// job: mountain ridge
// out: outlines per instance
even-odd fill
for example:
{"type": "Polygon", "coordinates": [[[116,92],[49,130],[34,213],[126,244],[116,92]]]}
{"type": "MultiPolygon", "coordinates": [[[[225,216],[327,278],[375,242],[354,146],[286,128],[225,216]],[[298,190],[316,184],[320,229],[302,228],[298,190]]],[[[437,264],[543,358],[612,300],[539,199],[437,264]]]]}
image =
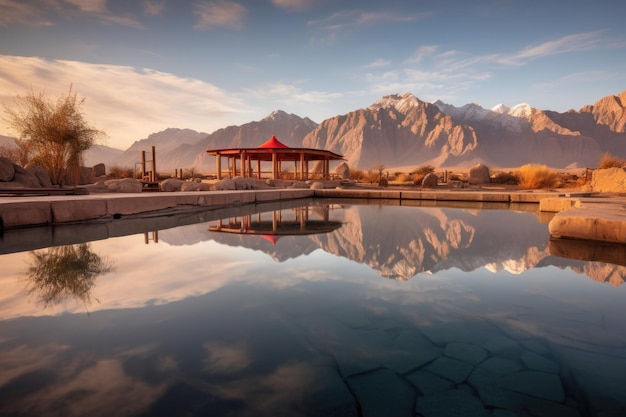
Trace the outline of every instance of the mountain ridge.
{"type": "Polygon", "coordinates": [[[352,169],[370,169],[377,166],[392,167],[430,165],[440,168],[453,167],[468,167],[482,162],[494,168],[514,167],[530,163],[546,164],[552,168],[596,167],[604,152],[626,159],[626,90],[618,94],[600,98],[595,103],[562,113],[537,108],[525,103],[509,107],[503,104],[487,109],[474,102],[458,107],[440,101],[426,102],[411,93],[385,95],[369,105],[344,114],[331,117],[319,123],[281,110],[275,110],[261,120],[223,128],[209,134],[188,129],[170,128],[136,141],[120,154],[109,152],[109,156],[102,155],[99,162],[97,152],[92,152],[87,159],[88,165],[103,162],[109,166],[132,167],[141,159],[140,151],[149,151],[151,146],[157,146],[157,171],[172,172],[176,169],[192,169],[197,172],[208,173],[215,171],[215,161],[206,154],[206,149],[257,147],[273,135],[288,146],[325,149],[341,154],[352,169]]]}

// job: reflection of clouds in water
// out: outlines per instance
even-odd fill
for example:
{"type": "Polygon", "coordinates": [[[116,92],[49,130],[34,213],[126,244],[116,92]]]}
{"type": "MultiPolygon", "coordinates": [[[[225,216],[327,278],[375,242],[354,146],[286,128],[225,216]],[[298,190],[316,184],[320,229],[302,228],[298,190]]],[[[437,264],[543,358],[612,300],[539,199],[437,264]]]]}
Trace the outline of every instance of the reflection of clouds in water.
{"type": "Polygon", "coordinates": [[[280,410],[282,415],[301,415],[303,407],[308,406],[303,403],[303,399],[312,397],[319,392],[321,381],[327,372],[327,368],[313,365],[308,363],[291,363],[280,365],[268,374],[252,375],[231,381],[224,381],[213,387],[214,393],[224,399],[235,400],[240,400],[248,404],[256,415],[275,415],[276,410],[280,410]]]}
{"type": "Polygon", "coordinates": [[[13,348],[3,350],[0,356],[0,369],[3,369],[0,373],[0,386],[3,386],[13,379],[37,369],[53,368],[57,357],[66,351],[67,347],[59,344],[50,344],[36,347],[30,347],[23,345],[17,346],[13,348]]]}
{"type": "Polygon", "coordinates": [[[220,342],[205,343],[203,346],[208,356],[204,360],[204,371],[213,374],[227,374],[240,372],[248,367],[252,361],[251,353],[249,347],[243,342],[236,344],[228,344],[220,342]]]}
{"type": "Polygon", "coordinates": [[[50,404],[63,404],[62,409],[68,411],[70,415],[131,415],[142,411],[161,395],[166,388],[164,384],[147,383],[127,374],[120,359],[103,358],[98,360],[90,353],[75,355],[67,362],[68,346],[50,344],[31,348],[23,345],[10,350],[4,350],[0,358],[0,367],[4,370],[0,374],[0,385],[7,389],[13,384],[19,385],[32,378],[36,378],[38,389],[36,402],[31,396],[13,395],[11,402],[2,407],[2,413],[13,415],[57,415],[50,408],[50,404]]]}
{"type": "Polygon", "coordinates": [[[126,374],[122,364],[119,360],[111,359],[103,359],[96,362],[90,362],[90,366],[84,369],[65,369],[66,374],[59,381],[46,390],[45,396],[47,397],[41,404],[53,404],[59,401],[72,403],[70,407],[74,415],[131,415],[143,411],[166,390],[166,384],[151,384],[132,377],[126,374]]]}

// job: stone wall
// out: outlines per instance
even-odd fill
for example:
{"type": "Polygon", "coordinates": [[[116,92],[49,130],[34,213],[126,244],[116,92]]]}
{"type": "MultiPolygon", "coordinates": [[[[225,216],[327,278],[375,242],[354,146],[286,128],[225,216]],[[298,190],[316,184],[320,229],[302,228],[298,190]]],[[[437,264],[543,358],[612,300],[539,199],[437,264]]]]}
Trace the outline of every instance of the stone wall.
{"type": "Polygon", "coordinates": [[[594,192],[619,193],[626,193],[626,168],[609,168],[607,169],[598,169],[593,171],[591,183],[594,192]]]}

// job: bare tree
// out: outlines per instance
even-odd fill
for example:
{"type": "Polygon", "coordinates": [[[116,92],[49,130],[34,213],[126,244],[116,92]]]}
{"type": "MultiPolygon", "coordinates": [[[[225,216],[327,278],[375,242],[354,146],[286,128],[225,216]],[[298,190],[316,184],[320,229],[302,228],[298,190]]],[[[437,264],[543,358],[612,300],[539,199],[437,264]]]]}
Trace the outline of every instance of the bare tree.
{"type": "Polygon", "coordinates": [[[85,120],[80,107],[84,104],[85,98],[78,98],[70,85],[67,94],[60,96],[55,102],[46,97],[44,93],[31,92],[25,96],[16,96],[14,108],[5,107],[6,121],[18,136],[16,141],[23,155],[22,159],[42,166],[47,170],[53,184],[62,185],[67,182],[76,183],[83,160],[83,153],[91,147],[104,133],[89,126],[85,120]]]}

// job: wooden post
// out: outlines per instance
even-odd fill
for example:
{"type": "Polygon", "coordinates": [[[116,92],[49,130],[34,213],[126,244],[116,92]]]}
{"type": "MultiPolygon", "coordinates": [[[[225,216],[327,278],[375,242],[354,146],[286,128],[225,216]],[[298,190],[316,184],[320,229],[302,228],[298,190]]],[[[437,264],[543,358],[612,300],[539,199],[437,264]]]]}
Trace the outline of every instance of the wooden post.
{"type": "Polygon", "coordinates": [[[156,163],[156,155],[155,146],[153,146],[151,147],[152,167],[151,178],[151,182],[157,182],[156,163]]]}
{"type": "Polygon", "coordinates": [[[221,166],[221,156],[218,152],[216,155],[216,176],[218,180],[220,180],[222,179],[221,166]]]}

